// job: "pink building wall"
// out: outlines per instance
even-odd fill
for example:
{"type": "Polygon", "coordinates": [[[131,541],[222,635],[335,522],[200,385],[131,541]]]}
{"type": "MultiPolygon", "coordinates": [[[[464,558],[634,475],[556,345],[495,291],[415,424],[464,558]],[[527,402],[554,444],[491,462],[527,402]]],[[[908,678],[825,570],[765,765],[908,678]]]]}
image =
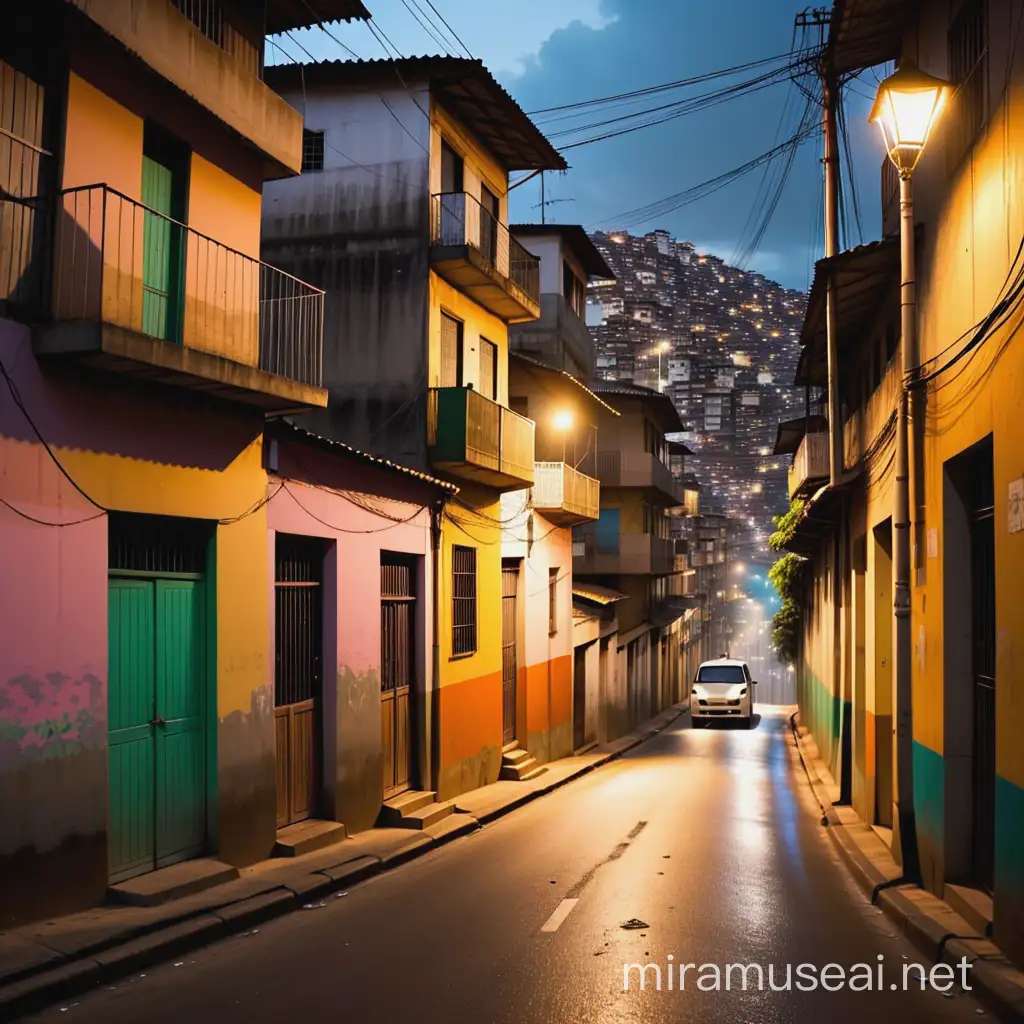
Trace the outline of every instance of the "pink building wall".
{"type": "MultiPolygon", "coordinates": [[[[416,684],[412,712],[413,733],[419,741],[414,747],[414,788],[429,788],[431,767],[428,752],[429,705],[432,693],[431,504],[439,498],[440,491],[408,474],[376,467],[339,446],[332,451],[319,444],[282,440],[276,447],[277,471],[271,478],[272,491],[280,483],[268,505],[269,587],[273,601],[275,540],[278,532],[322,538],[325,542],[323,741],[325,814],[344,823],[350,833],[374,826],[383,797],[380,679],[381,655],[380,563],[382,551],[416,556],[416,684]],[[386,516],[359,506],[365,502],[386,516]]],[[[270,686],[273,682],[273,651],[270,686]]]]}

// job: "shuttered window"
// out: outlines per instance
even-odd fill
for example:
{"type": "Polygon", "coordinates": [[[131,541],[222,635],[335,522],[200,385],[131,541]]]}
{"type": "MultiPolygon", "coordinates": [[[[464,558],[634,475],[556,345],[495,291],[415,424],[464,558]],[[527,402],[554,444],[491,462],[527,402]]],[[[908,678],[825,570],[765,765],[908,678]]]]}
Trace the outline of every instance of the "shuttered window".
{"type": "Polygon", "coordinates": [[[497,346],[491,342],[481,338],[479,344],[480,348],[479,391],[483,396],[492,400],[497,400],[497,346]]]}
{"type": "Polygon", "coordinates": [[[442,312],[441,317],[441,354],[440,387],[457,387],[461,385],[461,362],[463,327],[462,322],[442,312]]]}
{"type": "Polygon", "coordinates": [[[988,72],[987,7],[986,0],[965,0],[950,27],[947,39],[950,74],[955,90],[949,113],[948,137],[949,141],[948,158],[951,168],[958,164],[972,146],[986,119],[986,89],[988,72]]]}
{"type": "Polygon", "coordinates": [[[477,552],[475,548],[460,546],[453,546],[453,564],[452,651],[453,655],[463,655],[473,653],[477,648],[477,552]]]}

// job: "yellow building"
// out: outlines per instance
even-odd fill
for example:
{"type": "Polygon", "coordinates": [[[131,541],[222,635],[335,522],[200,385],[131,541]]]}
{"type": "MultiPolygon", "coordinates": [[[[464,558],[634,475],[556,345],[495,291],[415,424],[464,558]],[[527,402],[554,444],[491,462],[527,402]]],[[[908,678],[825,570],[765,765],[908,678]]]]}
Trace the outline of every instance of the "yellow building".
{"type": "Polygon", "coordinates": [[[409,776],[410,795],[395,794],[394,811],[430,792],[442,800],[497,779],[503,746],[501,610],[502,598],[500,495],[534,483],[534,424],[508,406],[508,324],[535,319],[540,315],[538,260],[509,235],[507,209],[510,170],[564,169],[564,160],[479,62],[449,57],[291,65],[267,69],[266,79],[305,115],[305,158],[301,178],[269,184],[264,193],[264,252],[266,257],[325,288],[325,382],[331,397],[326,411],[306,418],[316,432],[458,482],[460,491],[444,510],[436,554],[435,662],[416,685],[413,746],[425,753],[409,776]]]}
{"type": "MultiPolygon", "coordinates": [[[[302,151],[301,118],[261,80],[263,33],[309,24],[287,3],[252,4],[252,18],[191,21],[169,0],[138,0],[130,5],[79,0],[30,5],[0,38],[0,389],[0,584],[6,619],[0,662],[0,783],[5,794],[0,873],[20,884],[3,888],[3,924],[98,903],[109,886],[207,852],[233,867],[268,856],[274,844],[273,698],[270,680],[263,426],[266,416],[325,406],[328,392],[321,386],[321,292],[259,260],[261,191],[264,181],[298,173],[302,151]]],[[[336,17],[365,16],[361,3],[327,3],[336,17]]]]}
{"type": "Polygon", "coordinates": [[[1015,0],[968,0],[956,5],[888,0],[848,0],[835,6],[829,51],[836,72],[843,75],[886,61],[913,57],[923,71],[949,81],[954,90],[913,175],[917,237],[917,361],[910,369],[911,608],[909,689],[912,730],[902,737],[894,724],[900,682],[894,669],[893,550],[895,410],[903,379],[899,315],[899,184],[892,166],[882,161],[884,240],[818,263],[804,333],[802,380],[813,386],[824,383],[825,281],[835,284],[843,473],[828,489],[828,444],[811,431],[796,450],[790,488],[809,500],[791,547],[809,556],[803,653],[800,666],[801,710],[849,800],[866,821],[884,830],[895,826],[894,851],[903,860],[913,841],[923,882],[983,929],[991,922],[996,943],[1018,964],[1024,963],[1024,749],[1016,739],[1024,726],[1020,686],[1024,622],[1019,590],[1024,554],[1020,452],[1024,433],[1016,414],[1024,368],[1020,339],[1024,209],[1019,188],[1024,136],[1018,98],[1024,90],[1024,51],[1000,42],[1014,39],[1021,12],[1015,0]],[[912,780],[911,792],[896,792],[900,764],[912,780]]]}

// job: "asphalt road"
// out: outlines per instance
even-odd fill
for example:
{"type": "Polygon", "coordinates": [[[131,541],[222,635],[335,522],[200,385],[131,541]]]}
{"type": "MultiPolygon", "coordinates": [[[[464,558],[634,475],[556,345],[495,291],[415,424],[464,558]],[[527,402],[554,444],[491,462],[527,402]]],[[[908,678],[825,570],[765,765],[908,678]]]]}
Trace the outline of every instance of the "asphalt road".
{"type": "Polygon", "coordinates": [[[39,1016],[72,1024],[171,1024],[293,1022],[504,1022],[562,1024],[589,1022],[861,1022],[874,1016],[904,1023],[979,1020],[977,1005],[968,994],[891,990],[919,954],[860,893],[833,850],[792,746],[786,717],[765,707],[756,728],[749,731],[719,723],[693,730],[687,717],[619,760],[417,861],[354,888],[345,896],[263,926],[257,933],[234,937],[39,1016]],[[871,964],[873,991],[795,991],[810,975],[792,975],[792,992],[768,991],[768,964],[777,985],[786,981],[786,965],[829,965],[871,964]],[[630,963],[657,963],[662,970],[662,991],[649,970],[643,992],[633,970],[629,992],[623,990],[623,967],[630,963]],[[746,992],[735,969],[725,990],[726,964],[762,964],[764,991],[750,970],[746,992]],[[670,963],[698,965],[667,990],[670,963]],[[696,991],[698,977],[713,986],[715,973],[701,964],[720,966],[721,990],[696,991]],[[644,924],[632,931],[621,926],[632,918],[644,924]],[[882,992],[877,990],[879,955],[883,970],[882,992]]]}

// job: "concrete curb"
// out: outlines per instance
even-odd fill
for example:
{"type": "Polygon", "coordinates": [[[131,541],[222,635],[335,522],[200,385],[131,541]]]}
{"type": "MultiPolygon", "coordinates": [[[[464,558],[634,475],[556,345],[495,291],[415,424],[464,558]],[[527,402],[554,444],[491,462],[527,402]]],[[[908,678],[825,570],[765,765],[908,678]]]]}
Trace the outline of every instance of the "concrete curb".
{"type": "Polygon", "coordinates": [[[309,875],[263,893],[134,932],[124,939],[85,949],[76,957],[28,969],[0,988],[0,1016],[6,1022],[46,1008],[60,1000],[83,994],[91,989],[218,940],[246,932],[253,927],[337,895],[364,880],[407,863],[475,831],[494,820],[605,765],[659,733],[683,714],[684,709],[677,706],[657,716],[646,727],[614,742],[614,748],[605,755],[548,784],[533,788],[506,804],[478,817],[459,812],[457,824],[439,827],[436,836],[426,832],[412,835],[410,843],[384,856],[362,855],[337,865],[312,871],[309,875]]]}
{"type": "Polygon", "coordinates": [[[822,809],[822,824],[827,826],[829,836],[860,887],[924,955],[934,963],[940,962],[955,966],[965,957],[971,965],[972,994],[1006,1024],[1021,1024],[1024,1020],[1024,973],[1011,965],[991,941],[976,933],[942,900],[913,883],[898,883],[901,872],[893,860],[891,871],[883,871],[867,857],[856,839],[858,832],[866,835],[874,832],[858,818],[856,823],[844,822],[832,802],[800,735],[796,711],[790,720],[795,745],[815,796],[822,809]]]}

